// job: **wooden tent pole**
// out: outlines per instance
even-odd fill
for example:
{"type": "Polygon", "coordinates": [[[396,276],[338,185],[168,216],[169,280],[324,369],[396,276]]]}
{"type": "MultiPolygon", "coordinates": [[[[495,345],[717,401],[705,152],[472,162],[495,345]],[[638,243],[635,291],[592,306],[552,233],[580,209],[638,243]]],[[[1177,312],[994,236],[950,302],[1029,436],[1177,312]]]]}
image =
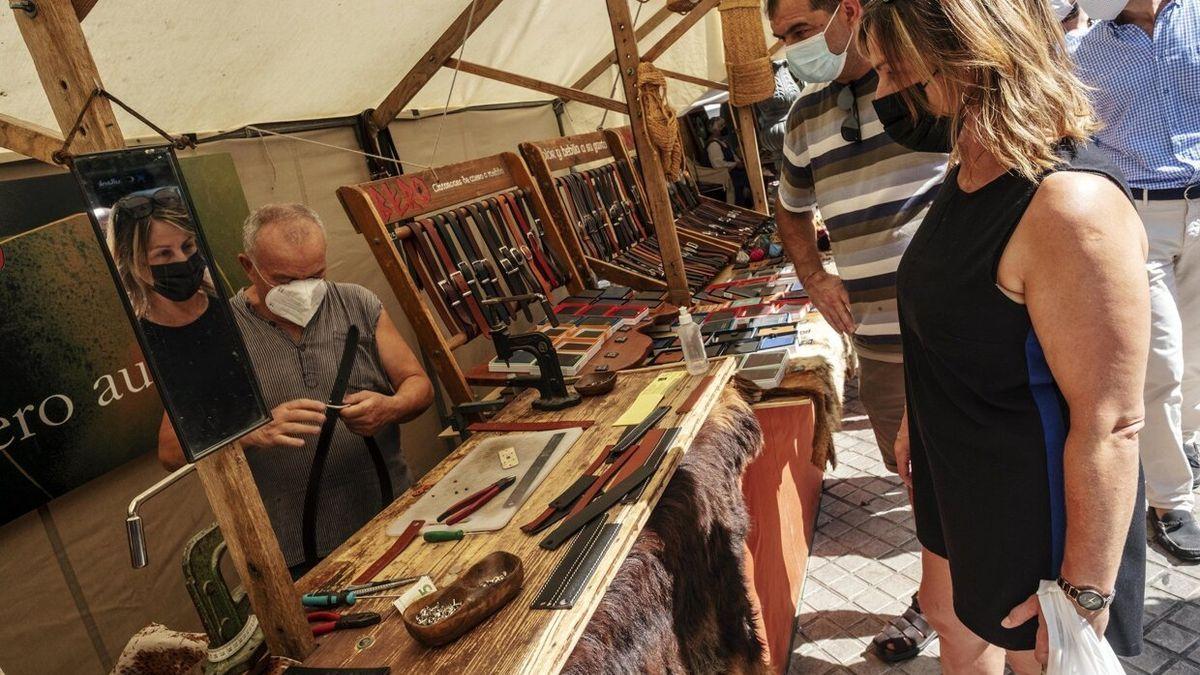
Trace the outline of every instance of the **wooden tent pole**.
{"type": "Polygon", "coordinates": [[[664,171],[656,148],[651,141],[646,126],[643,102],[638,95],[637,72],[639,61],[638,48],[631,21],[627,0],[606,0],[611,28],[618,57],[618,68],[626,100],[629,105],[629,114],[635,145],[641,165],[650,215],[655,227],[661,253],[670,302],[679,306],[690,305],[690,293],[684,268],[664,171]]]}
{"type": "MultiPolygon", "coordinates": [[[[235,441],[199,461],[196,468],[231,555],[272,654],[300,660],[314,649],[313,637],[264,506],[239,444],[235,441]]],[[[78,12],[88,10],[95,2],[60,0],[36,0],[36,13],[14,8],[14,14],[56,118],[65,134],[74,124],[81,110],[101,80],[80,26],[78,12]]],[[[73,152],[92,152],[124,148],[125,142],[108,100],[98,97],[92,103],[71,148],[73,152]]]]}
{"type": "Polygon", "coordinates": [[[562,99],[586,104],[624,114],[628,113],[625,103],[572,88],[563,86],[498,69],[453,58],[447,58],[443,67],[452,69],[456,67],[462,72],[549,94],[562,99]]]}
{"type": "Polygon", "coordinates": [[[315,649],[315,642],[287,566],[240,444],[235,442],[199,460],[196,464],[196,470],[229,551],[234,567],[242,581],[254,613],[258,619],[271,655],[302,660],[315,649]]]}
{"type": "Polygon", "coordinates": [[[429,48],[376,108],[371,120],[377,129],[384,129],[428,82],[445,62],[500,4],[503,0],[472,0],[455,20],[429,48]]]}
{"type": "Polygon", "coordinates": [[[712,9],[717,6],[719,0],[701,0],[676,24],[642,55],[643,60],[652,62],[660,56],[685,34],[712,9]]]}
{"type": "MultiPolygon", "coordinates": [[[[752,196],[754,210],[766,215],[769,213],[768,204],[757,137],[757,125],[752,105],[735,105],[734,100],[738,96],[731,96],[730,101],[738,134],[743,162],[752,196]]],[[[739,18],[745,7],[739,7],[721,15],[721,30],[728,60],[730,52],[738,53],[738,49],[731,49],[731,45],[741,45],[745,50],[756,46],[759,51],[765,49],[765,40],[762,36],[758,21],[754,20],[752,29],[746,28],[741,21],[735,21],[730,18],[737,11],[739,18]],[[738,29],[753,30],[755,34],[739,34],[738,29]]],[[[732,85],[734,79],[731,72],[729,80],[732,85]]],[[[727,67],[734,65],[727,62],[727,67]]],[[[772,85],[774,75],[772,69],[772,85]]]]}
{"type": "MultiPolygon", "coordinates": [[[[615,49],[601,59],[571,86],[576,89],[584,89],[602,75],[606,70],[617,62],[615,49]]],[[[673,12],[664,6],[639,26],[635,29],[635,36],[637,40],[641,40],[666,20],[673,12]]]]}
{"type": "MultiPolygon", "coordinates": [[[[75,8],[69,0],[36,0],[34,13],[15,6],[12,11],[60,129],[66,134],[72,127],[91,94],[100,84],[100,77],[84,36],[75,8]]],[[[108,99],[96,98],[83,118],[80,132],[76,135],[71,150],[78,153],[125,147],[124,139],[108,99]]]]}
{"type": "Polygon", "coordinates": [[[752,106],[733,106],[738,127],[738,135],[742,152],[743,163],[746,170],[752,196],[754,210],[765,215],[769,213],[767,195],[757,139],[757,127],[754,112],[752,106]]]}
{"type": "Polygon", "coordinates": [[[719,82],[705,78],[660,68],[658,69],[665,77],[717,90],[728,91],[729,87],[726,83],[719,82]]]}

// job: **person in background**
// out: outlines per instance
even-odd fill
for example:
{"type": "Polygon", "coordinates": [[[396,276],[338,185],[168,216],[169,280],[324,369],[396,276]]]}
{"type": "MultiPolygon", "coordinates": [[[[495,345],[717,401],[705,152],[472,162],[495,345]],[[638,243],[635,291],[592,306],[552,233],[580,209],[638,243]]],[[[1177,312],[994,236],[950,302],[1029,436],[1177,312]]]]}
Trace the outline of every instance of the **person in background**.
{"type": "Polygon", "coordinates": [[[1152,341],[1146,377],[1146,426],[1141,435],[1141,455],[1152,524],[1158,541],[1178,560],[1200,562],[1200,528],[1193,516],[1193,490],[1200,486],[1200,457],[1196,451],[1200,426],[1200,2],[1188,0],[1079,0],[1079,4],[1098,22],[1079,43],[1073,55],[1081,79],[1089,88],[1102,127],[1096,132],[1097,145],[1126,175],[1151,246],[1147,267],[1151,291],[1152,341]]]}
{"type": "MultiPolygon", "coordinates": [[[[162,188],[126,195],[112,206],[108,227],[108,243],[117,270],[157,371],[159,390],[170,393],[172,406],[181,429],[190,442],[206,446],[221,442],[232,428],[249,428],[258,416],[255,394],[248,384],[238,387],[233,384],[245,380],[245,367],[237,359],[240,353],[233,330],[219,311],[220,301],[198,243],[196,227],[177,188],[162,188]]],[[[182,466],[182,453],[170,419],[164,412],[158,436],[178,450],[182,466]]]]}
{"type": "Polygon", "coordinates": [[[957,160],[896,271],[908,398],[906,425],[896,449],[902,475],[912,487],[915,520],[922,549],[921,604],[938,633],[944,672],[1002,674],[1007,663],[1019,675],[1040,673],[1047,657],[1047,627],[1041,620],[1037,593],[1043,580],[1054,580],[1084,621],[1125,657],[1141,650],[1146,545],[1137,442],[1145,417],[1142,391],[1149,340],[1149,291],[1143,268],[1148,243],[1119,170],[1089,140],[1097,129],[1084,84],[1072,73],[1058,20],[1044,0],[869,0],[859,33],[882,80],[900,89],[910,124],[944,129],[957,160]]]}
{"type": "Polygon", "coordinates": [[[775,169],[776,177],[782,172],[784,136],[785,138],[787,116],[793,102],[799,97],[800,88],[787,66],[786,59],[772,62],[774,73],[774,92],[771,97],[754,105],[760,146],[775,169]]]}
{"type": "Polygon", "coordinates": [[[741,206],[749,206],[749,182],[747,173],[740,157],[738,157],[729,136],[727,122],[723,116],[713,117],[709,124],[709,138],[706,148],[706,154],[710,167],[716,169],[726,169],[729,173],[734,194],[731,203],[741,206]]]}
{"type": "Polygon", "coordinates": [[[1079,4],[1074,0],[1050,0],[1051,6],[1061,24],[1069,52],[1073,52],[1090,27],[1087,15],[1081,9],[1079,4]]]}
{"type": "MultiPolygon", "coordinates": [[[[301,526],[307,477],[312,466],[319,432],[327,414],[338,414],[342,422],[335,426],[323,475],[316,521],[317,554],[325,556],[382,510],[377,476],[363,438],[371,436],[382,451],[396,496],[411,483],[401,451],[399,424],[417,417],[432,403],[432,384],[377,297],[363,286],[326,281],[326,228],[317,213],[302,204],[263,205],[245,219],[241,264],[251,283],[230,301],[268,407],[272,408],[272,421],[241,439],[250,467],[293,577],[300,577],[314,561],[306,561],[302,548],[301,526]],[[358,326],[360,341],[342,410],[327,410],[324,401],[332,389],[349,327],[358,326]]],[[[160,445],[159,459],[171,469],[184,461],[176,446],[160,445]]]]}
{"type": "MultiPolygon", "coordinates": [[[[859,359],[859,391],[887,470],[897,472],[895,445],[905,406],[904,367],[897,312],[895,278],[897,264],[923,220],[944,176],[949,143],[927,129],[911,126],[894,92],[883,87],[852,35],[862,15],[862,0],[767,0],[766,9],[773,33],[786,44],[784,54],[795,79],[807,83],[788,115],[776,216],[783,245],[814,305],[836,330],[851,336],[859,359]],[[817,244],[817,209],[829,233],[838,273],[824,269],[817,244]]],[[[873,650],[883,660],[893,662],[914,657],[935,637],[914,595],[910,608],[892,621],[873,641],[873,650]]]]}

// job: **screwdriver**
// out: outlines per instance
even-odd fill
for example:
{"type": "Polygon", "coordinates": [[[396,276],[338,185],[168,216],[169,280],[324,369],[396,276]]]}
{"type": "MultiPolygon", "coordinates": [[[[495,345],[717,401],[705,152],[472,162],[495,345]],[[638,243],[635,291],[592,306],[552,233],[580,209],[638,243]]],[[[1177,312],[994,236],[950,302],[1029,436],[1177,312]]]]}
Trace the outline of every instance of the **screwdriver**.
{"type": "Polygon", "coordinates": [[[424,541],[430,543],[437,543],[461,540],[464,538],[464,531],[460,529],[455,530],[434,530],[423,533],[423,537],[424,541]]]}
{"type": "Polygon", "coordinates": [[[301,599],[302,605],[309,607],[329,607],[341,605],[354,605],[361,598],[365,598],[378,591],[382,591],[412,583],[420,579],[419,575],[391,581],[378,582],[337,592],[305,594],[301,599]]]}

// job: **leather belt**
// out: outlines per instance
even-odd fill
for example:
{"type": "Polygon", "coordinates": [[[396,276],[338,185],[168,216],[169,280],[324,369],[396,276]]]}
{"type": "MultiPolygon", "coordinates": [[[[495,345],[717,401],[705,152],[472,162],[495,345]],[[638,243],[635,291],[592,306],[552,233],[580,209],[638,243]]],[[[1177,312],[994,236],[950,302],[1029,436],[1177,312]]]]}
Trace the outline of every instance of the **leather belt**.
{"type": "Polygon", "coordinates": [[[1135,200],[1147,201],[1171,201],[1200,199],[1200,183],[1196,183],[1180,188],[1159,189],[1151,190],[1139,188],[1130,188],[1135,200]]]}
{"type": "Polygon", "coordinates": [[[553,270],[559,285],[565,285],[568,281],[566,267],[555,252],[553,247],[546,245],[545,230],[544,226],[530,205],[530,196],[523,188],[519,188],[511,195],[518,209],[516,211],[524,217],[524,223],[531,235],[535,235],[546,255],[546,259],[553,270]]]}
{"type": "MultiPolygon", "coordinates": [[[[437,294],[442,302],[434,302],[435,308],[445,325],[452,330],[456,327],[467,334],[469,339],[475,336],[478,330],[465,306],[454,288],[450,283],[431,249],[426,235],[417,223],[407,225],[413,234],[401,242],[409,266],[414,269],[421,284],[430,295],[437,294]]],[[[392,238],[399,238],[394,233],[392,238]]]]}
{"type": "Polygon", "coordinates": [[[419,222],[425,227],[425,231],[446,268],[449,272],[448,277],[462,299],[475,323],[482,333],[486,335],[490,334],[490,324],[482,311],[478,296],[472,289],[472,285],[463,274],[463,267],[457,264],[437,229],[437,222],[433,219],[425,219],[419,222]]]}

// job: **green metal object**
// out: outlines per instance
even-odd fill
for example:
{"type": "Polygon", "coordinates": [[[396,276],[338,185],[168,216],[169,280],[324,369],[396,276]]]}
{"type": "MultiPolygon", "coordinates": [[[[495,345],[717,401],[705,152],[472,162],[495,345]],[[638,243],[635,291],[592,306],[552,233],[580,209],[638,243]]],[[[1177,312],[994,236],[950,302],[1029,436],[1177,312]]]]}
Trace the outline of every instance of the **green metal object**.
{"type": "Polygon", "coordinates": [[[230,588],[221,571],[221,561],[228,549],[218,526],[214,524],[194,536],[183,548],[183,573],[186,585],[209,639],[209,658],[205,665],[205,675],[236,675],[248,671],[266,649],[262,632],[251,612],[248,598],[242,587],[230,588]]]}

